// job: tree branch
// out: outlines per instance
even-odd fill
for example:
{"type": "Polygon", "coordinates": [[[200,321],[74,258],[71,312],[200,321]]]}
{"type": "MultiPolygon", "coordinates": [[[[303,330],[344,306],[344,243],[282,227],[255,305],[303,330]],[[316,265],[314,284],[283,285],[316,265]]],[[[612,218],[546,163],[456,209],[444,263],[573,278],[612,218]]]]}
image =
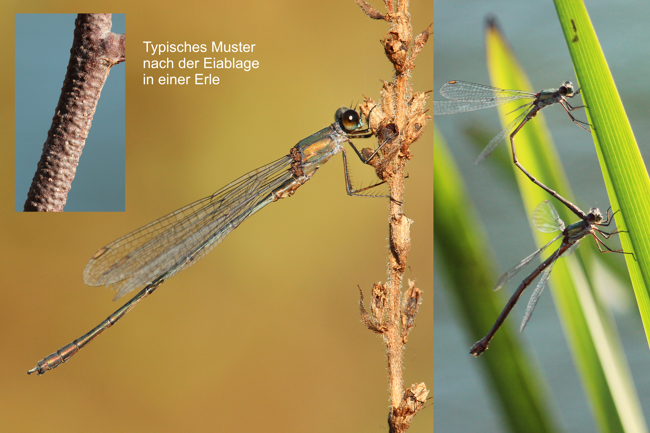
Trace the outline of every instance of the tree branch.
{"type": "Polygon", "coordinates": [[[23,210],[43,212],[52,211],[59,212],[63,210],[91,124],[102,89],[112,66],[125,61],[125,36],[111,33],[111,14],[79,14],[75,22],[74,39],[69,62],[60,97],[35,175],[23,210]]]}

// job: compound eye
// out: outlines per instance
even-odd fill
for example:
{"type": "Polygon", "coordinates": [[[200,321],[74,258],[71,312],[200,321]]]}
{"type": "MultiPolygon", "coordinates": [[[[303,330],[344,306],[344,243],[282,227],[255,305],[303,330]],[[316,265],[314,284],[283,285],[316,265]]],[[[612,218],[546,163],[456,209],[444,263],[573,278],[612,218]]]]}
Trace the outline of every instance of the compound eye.
{"type": "Polygon", "coordinates": [[[590,211],[587,216],[587,221],[590,223],[600,223],[603,219],[599,209],[597,208],[591,208],[590,211]]]}
{"type": "Polygon", "coordinates": [[[341,119],[345,113],[350,109],[346,107],[342,107],[338,109],[335,114],[335,122],[340,123],[341,119]]]}
{"type": "Polygon", "coordinates": [[[572,83],[568,81],[563,83],[563,84],[560,88],[560,93],[564,96],[572,96],[574,93],[574,88],[572,83]]]}
{"type": "Polygon", "coordinates": [[[358,113],[354,110],[349,109],[340,115],[340,124],[343,129],[347,132],[352,132],[358,129],[362,126],[358,113]]]}

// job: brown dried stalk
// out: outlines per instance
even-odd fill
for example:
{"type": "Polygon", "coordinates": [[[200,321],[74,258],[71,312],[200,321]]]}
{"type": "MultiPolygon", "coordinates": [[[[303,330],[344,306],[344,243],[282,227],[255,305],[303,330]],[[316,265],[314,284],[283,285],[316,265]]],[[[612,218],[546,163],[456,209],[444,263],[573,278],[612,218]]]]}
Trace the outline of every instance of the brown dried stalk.
{"type": "Polygon", "coordinates": [[[367,327],[374,332],[382,334],[387,347],[391,407],[388,419],[390,432],[405,432],[410,427],[413,417],[422,408],[429,392],[424,383],[413,384],[409,390],[404,388],[402,374],[402,352],[410,331],[414,326],[420,300],[421,293],[413,281],[409,280],[409,290],[402,298],[401,287],[410,246],[410,226],[413,221],[406,217],[402,211],[404,171],[406,163],[412,156],[409,150],[411,144],[419,139],[430,116],[426,115],[425,105],[427,93],[413,93],[408,80],[411,71],[415,66],[415,59],[432,33],[432,25],[413,39],[407,0],[397,1],[395,6],[392,0],[384,0],[388,13],[383,14],[363,0],[355,1],[370,18],[388,21],[391,25],[390,30],[382,42],[385,52],[395,69],[395,75],[392,82],[384,82],[381,91],[381,101],[377,106],[371,98],[366,98],[360,108],[367,117],[372,109],[369,126],[379,139],[379,143],[385,143],[379,155],[370,161],[378,176],[389,185],[391,197],[389,227],[390,252],[388,283],[373,285],[371,314],[367,313],[363,305],[363,292],[360,297],[360,307],[362,320],[367,327]]]}
{"type": "Polygon", "coordinates": [[[101,92],[111,67],[125,60],[125,36],[111,33],[111,14],[79,14],[75,22],[74,39],[69,62],[60,97],[35,175],[24,206],[24,211],[59,212],[63,210],[91,124],[101,92]]]}

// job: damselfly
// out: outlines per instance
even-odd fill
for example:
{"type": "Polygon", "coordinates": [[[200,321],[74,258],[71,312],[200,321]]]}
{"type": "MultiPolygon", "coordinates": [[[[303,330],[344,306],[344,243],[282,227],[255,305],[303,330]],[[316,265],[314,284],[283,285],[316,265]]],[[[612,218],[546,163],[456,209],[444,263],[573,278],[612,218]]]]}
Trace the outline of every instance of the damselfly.
{"type": "Polygon", "coordinates": [[[352,188],[348,174],[347,159],[343,143],[349,143],[362,161],[366,163],[372,159],[382,146],[365,159],[349,139],[370,137],[373,133],[368,129],[362,129],[363,123],[355,110],[341,107],[335,114],[335,123],[302,140],[291,149],[289,154],[249,173],[232,182],[213,194],[177,210],[118,239],[97,251],[88,263],[84,271],[84,282],[91,286],[113,286],[117,291],[116,300],[140,286],[146,285],[139,293],[88,333],[41,360],[28,374],[34,373],[43,374],[68,360],[87,344],[118,321],[138,303],[152,293],[164,281],[178,272],[191,266],[208,253],[245,220],[268,204],[293,195],[297,189],[310,179],[318,169],[337,153],[342,152],[347,193],[352,196],[375,197],[387,197],[358,193],[377,185],[357,190],[352,188]]]}
{"type": "Polygon", "coordinates": [[[520,331],[524,329],[531,316],[541,294],[550,276],[553,266],[557,259],[564,255],[569,254],[577,247],[581,239],[589,235],[593,236],[600,252],[604,253],[613,252],[628,254],[620,250],[611,250],[597,235],[599,234],[608,240],[612,235],[620,233],[617,229],[610,233],[603,231],[598,227],[607,227],[613,219],[609,215],[609,209],[604,220],[599,208],[591,208],[585,219],[565,227],[556,210],[549,201],[543,201],[533,212],[532,220],[535,227],[541,232],[550,233],[561,231],[561,233],[548,243],[533,253],[507,272],[499,279],[494,288],[495,292],[503,286],[525,266],[540,255],[543,251],[557,240],[562,238],[561,246],[529,275],[521,283],[510,299],[487,335],[473,345],[470,351],[474,356],[478,356],[488,349],[491,340],[517,302],[522,293],[533,281],[537,276],[542,275],[528,303],[521,326],[520,331]]]}
{"type": "Polygon", "coordinates": [[[571,82],[566,81],[557,89],[551,89],[543,90],[537,93],[515,90],[502,89],[485,85],[461,81],[451,81],[441,86],[440,93],[449,101],[434,101],[434,115],[452,114],[472,111],[499,106],[513,101],[533,99],[517,108],[513,112],[524,110],[488,143],[477,159],[476,164],[487,158],[501,141],[509,134],[514,164],[532,181],[564,204],[583,220],[586,216],[583,211],[532,176],[519,162],[516,155],[514,137],[524,125],[538,113],[542,108],[557,103],[561,105],[574,123],[589,132],[589,124],[576,119],[570,112],[585,106],[572,107],[565,98],[572,98],[580,93],[579,89],[575,91],[571,82]]]}

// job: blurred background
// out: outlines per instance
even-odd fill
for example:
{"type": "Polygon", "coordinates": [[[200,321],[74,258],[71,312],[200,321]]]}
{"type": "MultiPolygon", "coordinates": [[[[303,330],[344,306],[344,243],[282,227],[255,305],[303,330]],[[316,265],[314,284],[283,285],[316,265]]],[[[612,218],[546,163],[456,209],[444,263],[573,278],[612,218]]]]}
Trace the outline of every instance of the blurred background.
{"type": "MultiPolygon", "coordinates": [[[[434,22],[436,67],[434,99],[442,99],[438,92],[441,85],[450,80],[461,80],[489,84],[484,43],[485,20],[488,15],[496,16],[501,28],[537,90],[559,86],[565,80],[576,82],[570,57],[552,2],[524,3],[511,1],[461,2],[436,1],[434,22]]],[[[496,109],[449,116],[438,116],[435,120],[464,176],[464,181],[491,243],[495,279],[536,249],[518,191],[510,171],[504,172],[497,162],[497,158],[511,158],[507,146],[501,145],[492,156],[478,166],[473,164],[481,150],[501,129],[496,109]]],[[[505,425],[493,392],[487,385],[482,364],[490,351],[477,360],[467,353],[477,339],[467,335],[449,297],[446,270],[436,262],[435,287],[435,403],[436,431],[473,431],[476,419],[480,419],[482,432],[503,432],[505,425]]],[[[650,94],[650,87],[643,78],[650,73],[647,21],[650,15],[650,6],[636,2],[619,3],[615,6],[594,2],[585,2],[644,157],[650,156],[650,149],[645,138],[650,128],[645,120],[650,94]]],[[[535,359],[538,375],[549,383],[548,395],[553,402],[552,408],[565,432],[595,432],[593,417],[569,351],[549,292],[543,295],[521,339],[526,349],[535,359]]],[[[579,206],[584,210],[594,206],[606,209],[609,203],[591,136],[573,124],[562,109],[556,107],[543,110],[579,206]]],[[[650,379],[646,373],[650,354],[629,281],[616,282],[600,278],[602,294],[613,309],[642,407],[646,410],[650,405],[650,379]]],[[[509,319],[518,328],[525,307],[517,306],[509,319]]],[[[505,301],[517,284],[512,283],[502,295],[505,301]]],[[[576,117],[584,121],[585,115],[578,110],[576,117]]]]}
{"type": "MultiPolygon", "coordinates": [[[[325,2],[166,2],[145,6],[130,2],[90,3],[83,10],[124,12],[127,37],[127,61],[116,67],[126,71],[126,204],[124,213],[25,214],[14,211],[14,189],[2,188],[2,283],[0,371],[0,418],[6,431],[148,431],[332,432],[386,431],[388,400],[386,364],[382,340],[363,326],[359,319],[357,284],[368,293],[374,282],[386,280],[388,201],[350,197],[346,196],[340,156],[334,159],[292,198],[273,205],[251,218],[199,263],[171,279],[119,323],[62,366],[39,378],[25,374],[37,361],[91,329],[124,302],[111,302],[115,292],[83,285],[82,272],[88,260],[103,245],[167,213],[207,195],[240,176],[285,154],[300,140],[332,123],[335,109],[362,101],[363,94],[378,99],[382,79],[391,80],[392,69],[379,42],[389,29],[386,23],[368,19],[353,0],[325,2]],[[257,43],[253,56],[262,65],[255,72],[221,71],[219,86],[142,87],[144,42],[257,43]]],[[[404,354],[405,385],[422,382],[433,389],[433,248],[432,129],[412,149],[404,206],[405,215],[414,220],[408,278],[416,279],[424,301],[404,354]]],[[[4,2],[0,31],[6,38],[7,59],[13,59],[15,13],[77,12],[78,3],[63,1],[54,7],[44,2],[4,2]]],[[[6,186],[14,180],[13,103],[2,105],[6,135],[2,175],[6,186]]],[[[416,91],[433,90],[433,46],[430,41],[418,58],[412,81],[416,91]]],[[[432,3],[416,1],[410,3],[415,34],[432,23],[432,3]]],[[[9,60],[1,65],[1,88],[6,100],[13,99],[14,65],[9,60]]],[[[417,415],[410,432],[431,432],[433,423],[432,406],[417,415]]],[[[374,170],[352,160],[353,180],[365,186],[374,181],[374,170]]],[[[69,51],[73,30],[72,17],[64,49],[69,51]]],[[[357,141],[363,147],[376,147],[376,140],[357,141]]]]}
{"type": "MultiPolygon", "coordinates": [[[[74,35],[70,29],[74,30],[76,14],[15,14],[15,177],[15,211],[22,211],[52,120],[68,65],[74,35]]],[[[104,86],[83,152],[83,162],[79,164],[64,211],[125,211],[125,64],[121,63],[112,68],[104,86]]],[[[113,14],[113,33],[124,33],[125,14],[113,14]]]]}

